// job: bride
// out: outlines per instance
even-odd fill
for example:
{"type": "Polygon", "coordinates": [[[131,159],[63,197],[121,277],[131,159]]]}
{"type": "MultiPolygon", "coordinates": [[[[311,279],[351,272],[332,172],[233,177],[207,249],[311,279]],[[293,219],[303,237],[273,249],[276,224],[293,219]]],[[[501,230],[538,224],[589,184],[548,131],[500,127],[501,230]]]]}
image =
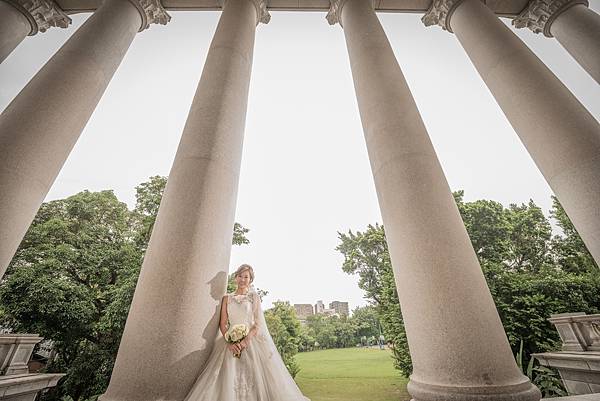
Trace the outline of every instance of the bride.
{"type": "Polygon", "coordinates": [[[213,350],[204,369],[184,401],[311,401],[303,396],[284,364],[268,331],[261,307],[261,299],[251,285],[254,279],[254,273],[251,266],[243,264],[236,271],[234,275],[237,288],[235,292],[224,296],[221,304],[219,329],[222,335],[215,342],[213,350]],[[225,341],[229,329],[237,325],[244,325],[249,329],[245,338],[239,344],[225,341]]]}

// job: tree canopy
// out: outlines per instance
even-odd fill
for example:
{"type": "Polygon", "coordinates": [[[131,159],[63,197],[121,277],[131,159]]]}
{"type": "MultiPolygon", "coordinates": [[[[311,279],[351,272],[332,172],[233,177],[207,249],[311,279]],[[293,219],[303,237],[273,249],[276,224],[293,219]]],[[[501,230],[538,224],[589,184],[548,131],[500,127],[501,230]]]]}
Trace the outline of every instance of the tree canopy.
{"type": "MultiPolygon", "coordinates": [[[[46,399],[60,399],[66,395],[75,400],[88,399],[104,392],[109,380],[144,255],[167,179],[157,176],[137,186],[136,205],[132,211],[110,191],[92,192],[84,191],[64,199],[43,203],[18,249],[0,285],[0,318],[3,326],[17,332],[38,333],[47,340],[52,341],[55,355],[47,367],[48,372],[63,372],[68,373],[57,387],[46,395],[46,399]]],[[[248,244],[247,229],[236,223],[232,242],[236,244],[248,244]]]]}
{"type": "MultiPolygon", "coordinates": [[[[515,354],[523,340],[523,355],[528,359],[530,354],[559,348],[559,340],[557,332],[547,319],[551,314],[578,311],[593,313],[600,311],[600,274],[598,268],[557,199],[553,197],[552,217],[563,232],[553,236],[550,222],[539,207],[532,201],[520,205],[512,204],[506,207],[496,201],[484,200],[465,202],[463,191],[454,192],[454,197],[498,310],[510,343],[515,354]]],[[[369,225],[363,232],[338,233],[340,242],[337,248],[344,256],[342,268],[346,273],[359,275],[359,288],[365,290],[365,298],[373,304],[381,321],[387,339],[392,341],[395,365],[407,376],[413,371],[383,225],[369,225]]]]}

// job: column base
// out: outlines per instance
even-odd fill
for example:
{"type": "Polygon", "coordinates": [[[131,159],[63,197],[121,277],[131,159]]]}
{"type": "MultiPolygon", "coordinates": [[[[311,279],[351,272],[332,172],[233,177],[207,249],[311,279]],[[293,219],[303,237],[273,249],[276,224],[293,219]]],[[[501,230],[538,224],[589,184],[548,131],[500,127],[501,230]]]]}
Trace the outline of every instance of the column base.
{"type": "Polygon", "coordinates": [[[541,393],[539,389],[528,380],[521,383],[509,385],[471,386],[445,386],[422,383],[411,379],[407,386],[409,394],[413,397],[410,401],[513,401],[539,401],[541,398],[541,393]]]}

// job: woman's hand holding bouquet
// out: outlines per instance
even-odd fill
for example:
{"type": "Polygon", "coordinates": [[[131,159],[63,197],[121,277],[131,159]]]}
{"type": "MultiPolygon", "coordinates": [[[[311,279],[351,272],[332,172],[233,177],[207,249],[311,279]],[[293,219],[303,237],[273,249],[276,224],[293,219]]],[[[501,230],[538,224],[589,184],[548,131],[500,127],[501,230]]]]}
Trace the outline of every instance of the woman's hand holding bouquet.
{"type": "Polygon", "coordinates": [[[238,324],[231,327],[227,331],[224,336],[225,340],[229,345],[229,349],[233,352],[234,357],[240,358],[242,350],[247,347],[247,342],[243,340],[245,340],[248,335],[249,331],[248,327],[244,324],[238,324]]]}

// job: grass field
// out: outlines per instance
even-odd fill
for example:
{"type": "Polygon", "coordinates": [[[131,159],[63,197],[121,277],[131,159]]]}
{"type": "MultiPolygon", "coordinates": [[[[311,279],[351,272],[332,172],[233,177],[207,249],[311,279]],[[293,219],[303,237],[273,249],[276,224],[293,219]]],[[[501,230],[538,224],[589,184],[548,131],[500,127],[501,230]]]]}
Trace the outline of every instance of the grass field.
{"type": "Polygon", "coordinates": [[[407,379],[401,377],[398,371],[394,369],[389,352],[376,349],[363,349],[349,348],[317,351],[296,354],[296,359],[302,369],[296,377],[296,381],[304,394],[313,401],[402,401],[411,400],[406,390],[407,379]]]}

